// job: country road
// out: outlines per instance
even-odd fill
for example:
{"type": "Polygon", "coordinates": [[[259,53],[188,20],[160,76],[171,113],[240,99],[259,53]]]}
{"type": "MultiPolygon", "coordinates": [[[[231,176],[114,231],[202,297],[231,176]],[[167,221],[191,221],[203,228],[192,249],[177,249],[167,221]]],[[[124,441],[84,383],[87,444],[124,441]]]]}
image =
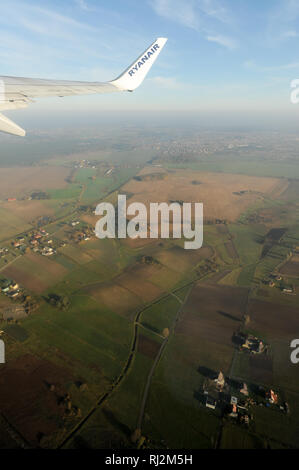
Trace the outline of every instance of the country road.
{"type": "Polygon", "coordinates": [[[139,415],[137,423],[137,429],[141,429],[144,416],[145,408],[150,388],[153,375],[165,348],[166,347],[171,334],[174,334],[176,325],[179,319],[182,310],[188,299],[193,286],[189,290],[188,294],[187,294],[184,302],[178,297],[177,297],[175,293],[171,293],[172,296],[178,300],[181,306],[177,312],[176,316],[173,322],[169,336],[166,337],[161,345],[152,367],[149,373],[144,391],[143,397],[142,401],[139,415]]]}
{"type": "MultiPolygon", "coordinates": [[[[130,352],[123,369],[109,389],[100,397],[92,408],[87,414],[70,432],[58,446],[58,449],[65,448],[66,444],[71,440],[89,419],[113,393],[117,387],[125,378],[129,370],[137,349],[137,343],[139,320],[142,313],[153,305],[170,296],[173,296],[178,291],[185,287],[191,286],[189,290],[198,279],[194,281],[189,282],[172,292],[168,293],[162,297],[153,301],[153,302],[137,312],[133,326],[134,328],[134,333],[130,352]]],[[[175,326],[183,305],[182,305],[179,310],[171,328],[171,332],[174,331],[175,326]]],[[[164,348],[158,354],[154,365],[157,364],[164,348]]],[[[144,404],[143,410],[145,407],[147,394],[143,394],[144,404]]],[[[168,339],[167,337],[161,345],[165,347],[167,343],[168,339]]],[[[149,382],[147,393],[150,386],[151,378],[149,374],[148,381],[149,382]]],[[[153,373],[156,367],[153,367],[152,375],[153,373]]],[[[142,407],[141,408],[139,416],[141,415],[142,407]]]]}
{"type": "Polygon", "coordinates": [[[18,256],[12,260],[8,263],[4,265],[4,266],[0,268],[0,272],[2,271],[15,262],[15,261],[21,257],[23,256],[21,255],[18,256]]]}

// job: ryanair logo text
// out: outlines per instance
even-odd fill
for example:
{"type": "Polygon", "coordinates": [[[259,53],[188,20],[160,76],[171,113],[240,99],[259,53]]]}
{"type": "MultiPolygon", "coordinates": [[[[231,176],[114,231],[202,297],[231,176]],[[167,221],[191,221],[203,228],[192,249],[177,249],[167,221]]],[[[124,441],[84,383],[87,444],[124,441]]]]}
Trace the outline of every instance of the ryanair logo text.
{"type": "Polygon", "coordinates": [[[151,57],[151,56],[155,54],[156,52],[160,47],[158,44],[155,44],[142,58],[138,60],[138,61],[130,71],[128,72],[130,76],[133,76],[151,57]]]}

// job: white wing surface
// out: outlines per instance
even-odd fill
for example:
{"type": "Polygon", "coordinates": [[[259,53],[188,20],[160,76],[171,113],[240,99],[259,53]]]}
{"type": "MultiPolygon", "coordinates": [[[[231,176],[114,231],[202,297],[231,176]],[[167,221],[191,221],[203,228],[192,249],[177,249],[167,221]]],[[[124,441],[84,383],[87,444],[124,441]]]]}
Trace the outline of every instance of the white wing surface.
{"type": "MultiPolygon", "coordinates": [[[[0,111],[7,110],[18,109],[26,107],[36,98],[53,96],[58,97],[118,92],[123,91],[133,91],[142,83],[167,41],[167,38],[158,38],[149,48],[116,79],[109,82],[88,82],[24,78],[0,76],[0,111]]],[[[4,115],[0,113],[0,131],[20,136],[25,136],[26,132],[4,115]]]]}

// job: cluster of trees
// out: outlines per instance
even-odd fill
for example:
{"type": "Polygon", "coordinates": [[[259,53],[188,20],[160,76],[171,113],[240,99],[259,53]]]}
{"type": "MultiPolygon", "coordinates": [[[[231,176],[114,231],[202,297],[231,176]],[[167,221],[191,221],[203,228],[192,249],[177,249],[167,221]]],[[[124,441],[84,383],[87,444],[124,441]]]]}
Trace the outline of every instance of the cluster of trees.
{"type": "Polygon", "coordinates": [[[61,296],[57,294],[53,293],[54,294],[50,294],[46,297],[46,301],[53,306],[59,309],[60,310],[64,310],[64,311],[68,309],[70,305],[70,301],[68,297],[66,296],[61,296]]]}
{"type": "Polygon", "coordinates": [[[36,191],[38,192],[34,192],[31,194],[31,198],[35,200],[43,200],[48,199],[50,198],[48,194],[46,192],[40,191],[36,191]]]}
{"type": "Polygon", "coordinates": [[[157,181],[164,180],[167,176],[167,174],[165,173],[149,173],[151,174],[139,175],[135,176],[132,178],[139,182],[144,181],[152,181],[159,180],[157,181]]]}
{"type": "Polygon", "coordinates": [[[159,263],[156,259],[151,256],[145,255],[140,255],[137,259],[138,262],[142,264],[148,264],[150,265],[159,264],[159,263]]]}

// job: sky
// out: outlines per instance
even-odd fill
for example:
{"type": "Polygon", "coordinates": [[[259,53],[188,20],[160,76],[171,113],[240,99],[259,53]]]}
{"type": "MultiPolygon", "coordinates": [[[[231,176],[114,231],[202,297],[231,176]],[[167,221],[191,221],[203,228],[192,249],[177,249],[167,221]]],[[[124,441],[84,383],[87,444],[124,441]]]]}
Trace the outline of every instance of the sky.
{"type": "Polygon", "coordinates": [[[39,100],[33,113],[42,112],[52,113],[66,111],[101,110],[196,111],[210,113],[225,112],[266,113],[270,115],[273,111],[298,118],[299,109],[290,104],[290,82],[299,77],[299,0],[50,0],[0,0],[0,75],[80,80],[103,81],[115,78],[158,36],[168,37],[168,42],[144,83],[135,93],[54,99],[39,100]]]}

